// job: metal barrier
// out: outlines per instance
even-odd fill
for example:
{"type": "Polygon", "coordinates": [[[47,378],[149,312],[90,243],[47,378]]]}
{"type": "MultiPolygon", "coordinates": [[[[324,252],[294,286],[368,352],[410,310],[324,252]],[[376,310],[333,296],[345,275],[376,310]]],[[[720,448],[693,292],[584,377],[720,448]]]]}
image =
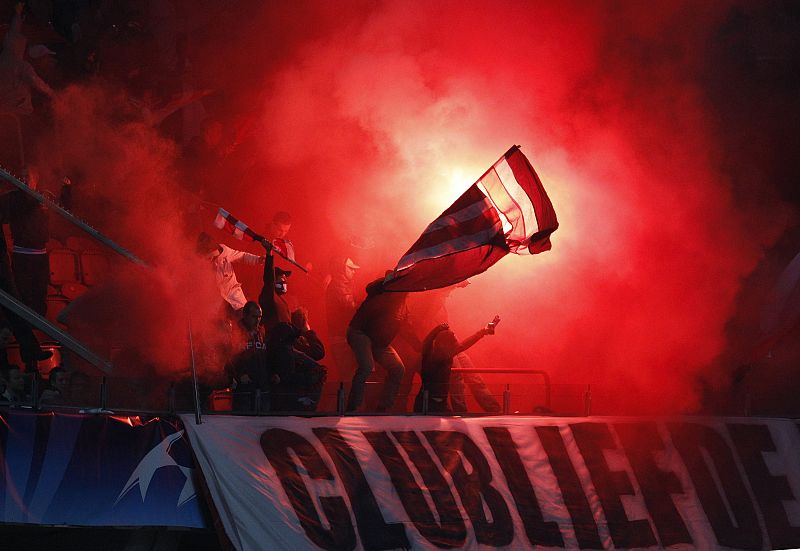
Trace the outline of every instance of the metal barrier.
{"type": "MultiPolygon", "coordinates": [[[[209,415],[280,416],[293,415],[310,416],[381,415],[371,412],[371,405],[381,393],[381,382],[375,382],[367,393],[364,411],[354,413],[346,411],[346,400],[350,384],[345,381],[330,381],[325,385],[318,403],[297,405],[298,411],[290,405],[272,390],[233,391],[222,387],[223,381],[213,382],[204,378],[198,386],[187,369],[186,376],[177,379],[166,376],[124,377],[113,373],[92,375],[82,371],[75,371],[69,387],[56,401],[38,400],[47,379],[32,381],[33,373],[26,374],[29,397],[13,405],[40,410],[62,410],[131,415],[165,415],[194,412],[198,417],[209,415]]],[[[502,415],[506,414],[576,416],[591,414],[591,386],[572,383],[553,385],[548,375],[540,370],[526,369],[483,369],[481,373],[493,373],[539,375],[542,381],[509,383],[496,380],[488,382],[489,393],[498,404],[496,410],[485,410],[482,403],[473,396],[467,404],[468,410],[441,414],[461,416],[502,415]],[[536,405],[546,404],[545,409],[536,405]]],[[[417,380],[409,391],[397,397],[393,415],[441,415],[432,411],[430,400],[421,389],[417,380]],[[420,396],[420,413],[413,413],[414,396],[420,396]]]]}
{"type": "MultiPolygon", "coordinates": [[[[493,374],[530,374],[539,375],[543,378],[545,389],[545,407],[550,411],[552,406],[551,395],[551,384],[549,374],[545,371],[536,369],[516,368],[452,368],[451,373],[470,373],[493,374]]],[[[510,399],[510,389],[508,384],[503,396],[504,410],[505,415],[509,413],[510,399]]],[[[533,413],[535,413],[536,403],[531,408],[533,413]]]]}
{"type": "Polygon", "coordinates": [[[112,368],[111,362],[96,353],[71,335],[40,315],[8,293],[0,289],[0,304],[36,328],[42,331],[79,355],[93,365],[108,374],[112,368]]]}

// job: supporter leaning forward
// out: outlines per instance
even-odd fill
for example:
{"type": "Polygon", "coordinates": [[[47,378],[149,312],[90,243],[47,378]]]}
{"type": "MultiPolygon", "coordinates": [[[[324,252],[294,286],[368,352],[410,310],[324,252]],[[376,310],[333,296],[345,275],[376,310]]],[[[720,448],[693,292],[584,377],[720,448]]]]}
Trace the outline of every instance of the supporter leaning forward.
{"type": "Polygon", "coordinates": [[[232,320],[236,320],[240,318],[241,311],[247,302],[242,287],[237,278],[233,267],[234,263],[242,263],[252,265],[257,265],[264,262],[264,257],[233,249],[214,241],[209,234],[202,232],[198,235],[196,253],[207,258],[211,263],[217,285],[221,296],[228,305],[228,314],[232,320]]]}
{"type": "Polygon", "coordinates": [[[407,317],[406,299],[408,292],[386,292],[383,288],[383,278],[379,278],[366,286],[367,297],[358,308],[350,323],[347,333],[347,340],[354,353],[358,367],[353,379],[347,405],[347,411],[356,411],[362,403],[364,398],[366,380],[372,372],[377,361],[388,373],[377,408],[379,412],[390,411],[397,396],[405,368],[403,363],[391,344],[405,322],[407,317]]]}

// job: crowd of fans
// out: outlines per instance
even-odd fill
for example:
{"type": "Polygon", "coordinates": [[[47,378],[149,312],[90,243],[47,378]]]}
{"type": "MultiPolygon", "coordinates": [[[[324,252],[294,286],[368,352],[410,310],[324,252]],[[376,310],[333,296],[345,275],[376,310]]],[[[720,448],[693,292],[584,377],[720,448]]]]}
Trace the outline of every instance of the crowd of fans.
{"type": "MultiPolygon", "coordinates": [[[[226,371],[234,395],[233,406],[238,411],[302,412],[316,410],[319,406],[328,369],[325,364],[332,366],[341,381],[349,383],[346,410],[352,412],[368,410],[378,412],[405,411],[406,403],[396,404],[398,397],[408,396],[413,375],[420,374],[421,386],[413,407],[416,412],[462,413],[467,411],[463,376],[452,372],[453,365],[468,367],[472,364],[465,351],[485,336],[493,334],[500,317],[460,343],[448,325],[445,301],[454,287],[416,295],[410,306],[406,293],[384,291],[382,277],[367,285],[365,299],[358,304],[355,299],[354,276],[359,267],[349,256],[331,258],[329,280],[326,287],[326,303],[330,357],[326,357],[326,345],[311,327],[305,307],[291,310],[286,299],[290,271],[274,265],[275,251],[292,243],[285,238],[291,220],[287,212],[278,212],[273,221],[283,221],[286,227],[280,238],[264,238],[261,243],[267,254],[256,256],[215,243],[206,233],[199,234],[197,252],[211,262],[231,326],[231,344],[226,371]],[[253,265],[263,264],[263,286],[257,302],[245,300],[231,263],[237,261],[253,265]],[[386,373],[376,402],[365,403],[366,384],[378,364],[386,373]],[[395,340],[406,344],[403,360],[394,347],[395,340]],[[431,331],[426,331],[434,321],[440,321],[431,331]]],[[[465,377],[483,411],[498,413],[501,408],[478,375],[470,372],[465,377]]]]}
{"type": "MultiPolygon", "coordinates": [[[[296,252],[288,235],[293,221],[288,212],[277,212],[264,232],[262,255],[235,250],[202,231],[197,238],[196,253],[207,260],[219,291],[221,333],[225,335],[216,389],[231,392],[233,410],[253,412],[315,411],[344,382],[347,411],[406,411],[411,391],[412,377],[420,373],[421,387],[415,408],[441,412],[466,412],[463,378],[450,372],[453,366],[472,366],[464,350],[495,329],[492,324],[461,343],[449,329],[445,301],[452,289],[414,295],[384,292],[381,277],[367,285],[364,301],[355,283],[360,261],[352,254],[333,254],[323,281],[327,334],[324,339],[311,326],[308,303],[288,293],[293,272],[307,268],[293,267],[296,252]],[[257,300],[249,300],[236,275],[235,265],[263,267],[262,288],[257,300]],[[378,376],[377,394],[367,392],[368,381],[378,376]]],[[[211,92],[196,83],[186,36],[175,24],[175,1],[161,0],[149,2],[98,0],[66,2],[41,0],[9,3],[0,62],[0,163],[21,177],[34,190],[37,182],[36,140],[49,123],[60,90],[73,83],[97,79],[123,89],[135,118],[175,141],[187,175],[181,183],[195,198],[203,195],[205,182],[240,162],[249,124],[228,113],[214,112],[211,92]],[[137,53],[124,59],[124,51],[137,53]]],[[[10,231],[11,255],[0,249],[0,288],[42,316],[47,316],[49,224],[47,209],[25,192],[8,186],[0,197],[0,215],[10,231]]],[[[0,321],[0,401],[66,405],[81,399],[84,375],[65,364],[40,374],[40,363],[54,353],[42,347],[30,325],[7,309],[0,321]],[[19,349],[19,365],[6,353],[13,334],[19,349]]],[[[484,411],[497,412],[500,408],[478,375],[469,374],[466,381],[484,411]]],[[[74,177],[63,171],[59,201],[69,209],[74,177]]]]}

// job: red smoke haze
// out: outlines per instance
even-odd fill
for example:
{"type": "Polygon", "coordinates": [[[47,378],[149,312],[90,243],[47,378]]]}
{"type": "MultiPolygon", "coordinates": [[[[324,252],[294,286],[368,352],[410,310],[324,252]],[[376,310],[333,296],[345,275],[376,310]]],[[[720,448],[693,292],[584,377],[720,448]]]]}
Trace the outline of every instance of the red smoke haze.
{"type": "MultiPolygon", "coordinates": [[[[201,22],[189,35],[197,72],[213,86],[223,86],[232,111],[256,123],[241,168],[211,188],[209,198],[261,230],[276,210],[289,210],[295,221],[291,231],[301,259],[323,268],[335,244],[357,236],[369,246],[359,257],[361,284],[393,265],[424,228],[512,144],[521,145],[549,192],[560,221],[550,252],[534,257],[508,257],[451,297],[450,317],[457,334],[465,336],[498,313],[504,318],[497,335],[472,349],[477,364],[495,367],[533,367],[547,370],[555,382],[597,386],[596,411],[635,413],[689,411],[698,407],[696,376],[708,370],[725,345],[724,325],[733,312],[740,284],[793,215],[774,199],[753,207],[736,199],[721,168],[720,131],[701,88],[702,52],[731,8],[718,3],[456,2],[354,2],[332,9],[323,2],[267,4],[215,28],[201,22]]],[[[173,320],[187,292],[198,319],[209,312],[201,293],[186,285],[198,268],[190,265],[195,229],[186,233],[179,224],[192,201],[172,191],[180,177],[172,144],[141,124],[117,121],[108,96],[92,87],[67,91],[62,119],[74,136],[64,162],[82,166],[96,194],[121,204],[121,218],[109,219],[101,209],[85,215],[162,268],[146,284],[160,286],[157,320],[173,320]]],[[[311,321],[322,324],[321,276],[291,278],[297,299],[311,306],[311,321]]],[[[150,336],[168,365],[175,365],[184,321],[160,337],[150,336]]],[[[257,295],[259,273],[244,274],[249,297],[257,295]]],[[[213,212],[185,215],[208,229],[213,212]]]]}

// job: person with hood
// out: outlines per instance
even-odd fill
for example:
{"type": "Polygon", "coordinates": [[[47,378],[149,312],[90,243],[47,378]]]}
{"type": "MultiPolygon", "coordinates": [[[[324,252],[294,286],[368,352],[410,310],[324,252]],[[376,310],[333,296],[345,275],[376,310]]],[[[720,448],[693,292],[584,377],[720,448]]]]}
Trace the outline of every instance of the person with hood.
{"type": "Polygon", "coordinates": [[[279,380],[272,377],[267,368],[266,347],[266,337],[261,321],[262,309],[256,302],[248,301],[242,309],[242,316],[233,327],[232,355],[225,367],[225,371],[229,376],[231,381],[230,386],[234,391],[234,411],[252,411],[254,407],[255,390],[268,391],[271,384],[279,380]]]}
{"type": "Polygon", "coordinates": [[[383,287],[384,277],[370,283],[366,288],[367,296],[355,312],[347,331],[347,341],[356,357],[357,369],[353,378],[347,404],[347,411],[356,411],[361,405],[364,399],[366,380],[372,372],[376,361],[388,372],[377,407],[377,412],[385,412],[391,409],[396,399],[405,369],[404,364],[391,344],[405,322],[407,317],[406,299],[408,292],[388,292],[383,287]]]}
{"type": "Polygon", "coordinates": [[[291,312],[291,323],[299,332],[299,336],[295,343],[294,348],[316,361],[320,361],[324,358],[326,353],[324,345],[314,329],[312,329],[309,320],[308,310],[304,307],[300,307],[291,312]]]}
{"type": "Polygon", "coordinates": [[[453,413],[448,406],[448,398],[450,391],[451,370],[453,366],[453,361],[456,356],[470,348],[485,336],[495,334],[495,328],[501,319],[496,315],[492,322],[460,343],[446,322],[437,326],[425,337],[422,346],[421,377],[421,386],[414,405],[414,411],[418,413],[423,412],[424,394],[428,392],[428,411],[439,413],[453,413]]]}
{"type": "Polygon", "coordinates": [[[288,290],[288,278],[293,272],[274,266],[273,244],[265,238],[260,242],[267,252],[265,259],[263,278],[263,286],[258,301],[262,309],[262,322],[267,333],[279,323],[291,323],[291,309],[284,296],[288,290]]]}
{"type": "Polygon", "coordinates": [[[269,392],[270,412],[315,411],[319,403],[326,375],[326,368],[299,350],[297,340],[302,336],[302,331],[290,323],[279,322],[267,333],[266,354],[266,362],[270,384],[269,392]]]}
{"type": "MultiPolygon", "coordinates": [[[[421,354],[421,342],[425,339],[427,329],[433,324],[449,324],[450,320],[447,305],[452,292],[456,289],[465,288],[470,284],[469,279],[448,287],[413,294],[408,300],[410,333],[403,335],[411,338],[409,342],[417,354],[421,354]]],[[[465,387],[468,387],[480,407],[486,412],[499,413],[501,406],[491,393],[486,384],[478,373],[457,373],[451,373],[449,392],[450,404],[453,412],[458,413],[468,412],[465,387]]],[[[453,368],[475,368],[471,358],[464,350],[453,357],[453,368]]],[[[401,394],[410,392],[414,369],[408,369],[401,387],[401,394]]],[[[421,367],[420,358],[410,364],[415,367],[418,374],[421,367]]],[[[409,361],[405,356],[407,367],[409,361]]]]}

